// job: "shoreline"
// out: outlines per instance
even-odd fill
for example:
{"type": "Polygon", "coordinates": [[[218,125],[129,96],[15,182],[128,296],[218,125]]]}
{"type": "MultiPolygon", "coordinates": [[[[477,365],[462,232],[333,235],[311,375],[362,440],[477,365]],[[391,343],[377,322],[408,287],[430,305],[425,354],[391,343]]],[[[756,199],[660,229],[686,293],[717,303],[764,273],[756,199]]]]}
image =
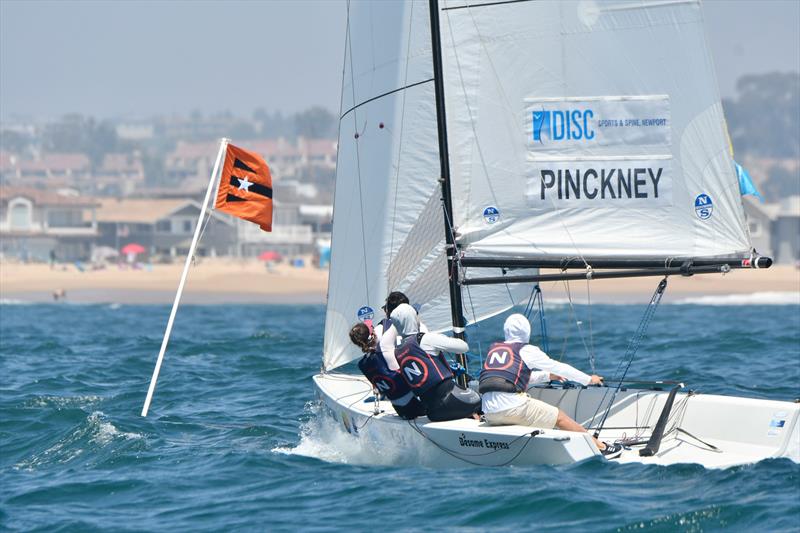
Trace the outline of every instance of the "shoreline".
{"type": "MultiPolygon", "coordinates": [[[[57,265],[55,270],[44,264],[4,263],[0,264],[0,299],[6,303],[15,301],[37,303],[54,301],[53,291],[65,290],[67,303],[171,304],[180,279],[183,264],[155,265],[140,269],[121,268],[116,265],[102,270],[79,271],[74,265],[57,265]]],[[[269,268],[257,261],[206,259],[191,267],[181,302],[191,304],[324,304],[326,300],[328,276],[327,271],[310,267],[294,268],[287,265],[274,265],[269,268]]],[[[792,266],[781,265],[765,270],[735,270],[725,275],[712,274],[687,277],[671,276],[664,298],[665,302],[716,297],[772,294],[775,300],[800,304],[800,270],[792,266]]],[[[639,303],[648,301],[660,277],[598,280],[590,282],[592,303],[639,303]]],[[[588,302],[587,281],[571,281],[568,294],[564,282],[547,282],[540,285],[547,301],[568,301],[570,297],[575,304],[588,302]]],[[[552,269],[542,273],[554,273],[552,269]]]]}

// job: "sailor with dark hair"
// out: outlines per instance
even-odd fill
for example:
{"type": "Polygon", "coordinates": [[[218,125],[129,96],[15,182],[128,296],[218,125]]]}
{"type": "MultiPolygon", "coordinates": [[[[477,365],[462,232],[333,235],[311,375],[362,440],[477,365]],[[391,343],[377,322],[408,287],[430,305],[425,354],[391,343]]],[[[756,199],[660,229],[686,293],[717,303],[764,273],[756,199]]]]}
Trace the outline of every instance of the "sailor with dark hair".
{"type": "MultiPolygon", "coordinates": [[[[565,363],[552,360],[537,347],[529,344],[530,324],[522,314],[512,314],[506,320],[504,326],[505,342],[497,342],[491,345],[484,362],[479,381],[479,391],[482,396],[482,408],[488,425],[508,425],[517,424],[549,429],[556,428],[567,431],[586,432],[584,428],[559,408],[529,396],[527,390],[530,384],[554,379],[561,380],[562,376],[585,385],[602,383],[602,376],[588,375],[565,363]]],[[[621,451],[620,445],[604,443],[594,439],[595,443],[604,455],[612,454],[621,451]]]]}
{"type": "MultiPolygon", "coordinates": [[[[399,366],[395,357],[395,351],[398,341],[398,332],[396,327],[392,323],[389,317],[394,309],[401,304],[409,304],[409,300],[405,294],[399,291],[393,291],[387,296],[385,304],[382,307],[385,313],[385,318],[374,325],[374,332],[378,340],[379,346],[388,367],[392,370],[398,370],[399,366]]],[[[428,331],[424,324],[420,323],[420,331],[424,333],[428,331]]]]}
{"type": "Polygon", "coordinates": [[[480,410],[480,397],[475,391],[458,387],[455,382],[453,372],[442,352],[465,353],[469,348],[465,341],[448,337],[440,334],[420,331],[419,318],[415,309],[408,304],[402,303],[391,312],[392,321],[402,337],[402,341],[395,352],[401,375],[424,406],[428,417],[431,421],[444,421],[470,417],[480,410]]]}
{"type": "Polygon", "coordinates": [[[351,341],[361,349],[364,355],[358,362],[359,368],[372,384],[375,390],[391,402],[397,415],[404,419],[412,419],[425,414],[424,408],[419,400],[415,397],[407,383],[403,380],[398,371],[389,369],[377,345],[377,338],[367,325],[363,323],[358,323],[351,328],[349,335],[351,341]]]}

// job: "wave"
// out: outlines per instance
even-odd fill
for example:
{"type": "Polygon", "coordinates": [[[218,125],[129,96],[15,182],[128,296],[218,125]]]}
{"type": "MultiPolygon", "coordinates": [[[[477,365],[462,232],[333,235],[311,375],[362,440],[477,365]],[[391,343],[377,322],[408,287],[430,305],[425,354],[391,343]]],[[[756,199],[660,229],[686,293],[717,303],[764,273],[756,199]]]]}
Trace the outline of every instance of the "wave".
{"type": "Polygon", "coordinates": [[[699,305],[722,306],[766,305],[800,305],[800,292],[755,292],[757,293],[714,295],[691,297],[669,302],[674,305],[699,305]]]}
{"type": "Polygon", "coordinates": [[[45,395],[36,397],[27,401],[23,405],[24,408],[54,408],[57,410],[68,408],[80,408],[92,406],[103,401],[103,397],[96,395],[89,395],[70,397],[66,397],[45,395]]]}
{"type": "Polygon", "coordinates": [[[114,442],[137,441],[144,441],[144,436],[138,433],[126,432],[120,430],[107,420],[103,412],[95,411],[71,432],[41,452],[35,453],[26,459],[14,465],[14,469],[30,471],[55,464],[62,464],[71,462],[88,451],[92,451],[96,455],[97,449],[107,447],[114,442]]]}
{"type": "Polygon", "coordinates": [[[32,302],[10,298],[0,298],[0,305],[30,305],[34,303],[32,302]]]}

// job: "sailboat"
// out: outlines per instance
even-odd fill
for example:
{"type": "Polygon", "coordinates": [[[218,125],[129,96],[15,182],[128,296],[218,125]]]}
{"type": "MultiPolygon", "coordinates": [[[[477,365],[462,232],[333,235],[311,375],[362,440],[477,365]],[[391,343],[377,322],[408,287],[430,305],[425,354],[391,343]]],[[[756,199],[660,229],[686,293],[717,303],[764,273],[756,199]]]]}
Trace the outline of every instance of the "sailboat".
{"type": "MultiPolygon", "coordinates": [[[[605,278],[714,274],[740,268],[769,268],[772,259],[758,255],[750,240],[698,0],[628,1],[431,0],[348,4],[330,272],[322,370],[312,379],[324,409],[352,434],[381,450],[391,449],[420,464],[435,466],[472,464],[486,466],[573,463],[602,456],[590,434],[520,426],[490,426],[472,418],[433,423],[424,417],[403,421],[365,378],[340,368],[362,355],[348,340],[348,329],[357,321],[376,316],[388,292],[399,289],[415,304],[429,329],[464,338],[466,328],[527,301],[541,280],[587,280],[590,286],[605,278]]],[[[560,408],[610,443],[634,432],[637,436],[614,461],[653,464],[697,463],[713,469],[784,456],[800,462],[800,403],[690,393],[679,383],[662,382],[636,388],[621,385],[613,387],[531,387],[529,394],[560,408]]],[[[647,309],[655,308],[664,289],[662,281],[647,309]]]]}

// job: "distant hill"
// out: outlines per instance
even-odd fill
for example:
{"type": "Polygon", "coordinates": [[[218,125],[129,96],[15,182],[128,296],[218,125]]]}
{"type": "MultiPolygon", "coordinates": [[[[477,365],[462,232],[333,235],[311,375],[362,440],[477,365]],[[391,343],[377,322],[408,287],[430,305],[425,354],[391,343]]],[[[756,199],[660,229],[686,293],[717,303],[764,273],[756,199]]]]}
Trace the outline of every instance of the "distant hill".
{"type": "Polygon", "coordinates": [[[723,99],[723,105],[735,151],[752,156],[775,158],[800,158],[800,73],[791,72],[743,76],[737,83],[737,96],[735,100],[723,99]]]}

